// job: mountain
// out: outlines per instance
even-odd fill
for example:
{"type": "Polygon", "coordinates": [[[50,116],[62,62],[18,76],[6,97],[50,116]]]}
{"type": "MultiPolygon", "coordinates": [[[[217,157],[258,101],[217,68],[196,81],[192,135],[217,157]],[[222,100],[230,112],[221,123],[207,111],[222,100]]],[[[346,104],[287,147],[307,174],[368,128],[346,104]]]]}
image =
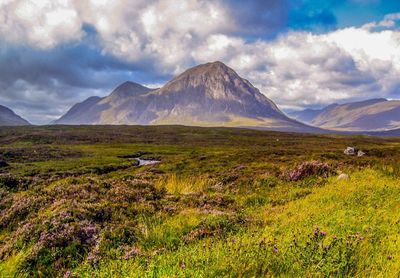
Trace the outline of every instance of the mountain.
{"type": "Polygon", "coordinates": [[[1,106],[0,104],[0,126],[19,126],[30,125],[30,123],[21,117],[16,114],[10,109],[4,106],[1,106]]]}
{"type": "Polygon", "coordinates": [[[299,121],[306,123],[311,124],[313,120],[314,119],[320,114],[323,112],[327,111],[337,106],[338,104],[334,103],[336,104],[332,104],[322,109],[306,109],[301,111],[297,111],[289,112],[288,115],[293,118],[299,121]]]}
{"type": "Polygon", "coordinates": [[[127,82],[118,87],[108,96],[104,98],[90,98],[85,101],[74,106],[65,115],[54,123],[59,124],[132,124],[151,125],[174,124],[204,126],[227,126],[250,127],[265,129],[300,131],[316,131],[318,130],[286,117],[271,100],[266,97],[248,81],[242,78],[232,69],[220,62],[214,62],[197,66],[187,70],[169,82],[161,88],[153,90],[132,82],[127,82]]]}
{"type": "Polygon", "coordinates": [[[124,108],[125,104],[131,102],[136,97],[152,91],[153,90],[139,84],[127,81],[119,86],[108,96],[103,98],[94,96],[89,98],[82,102],[74,105],[68,112],[59,119],[54,122],[54,124],[86,124],[90,125],[95,124],[130,124],[129,120],[125,116],[128,111],[124,108]]]}
{"type": "MultiPolygon", "coordinates": [[[[380,98],[378,99],[372,99],[364,101],[332,105],[320,110],[311,117],[307,118],[306,122],[318,127],[326,129],[345,131],[380,131],[400,128],[400,101],[394,100],[390,101],[386,99],[380,98]]],[[[301,120],[306,112],[298,113],[299,117],[295,117],[296,119],[301,120]]]]}

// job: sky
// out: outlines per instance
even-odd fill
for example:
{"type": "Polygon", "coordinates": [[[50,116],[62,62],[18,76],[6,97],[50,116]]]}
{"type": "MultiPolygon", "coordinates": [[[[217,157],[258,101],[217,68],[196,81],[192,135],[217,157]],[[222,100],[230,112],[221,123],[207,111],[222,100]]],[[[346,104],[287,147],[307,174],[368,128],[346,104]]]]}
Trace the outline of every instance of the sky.
{"type": "Polygon", "coordinates": [[[74,104],[94,95],[105,96],[121,83],[128,80],[152,87],[158,87],[187,68],[210,61],[222,61],[235,70],[286,111],[321,107],[336,102],[340,103],[380,97],[391,99],[400,99],[400,0],[195,0],[0,0],[0,105],[5,105],[34,124],[46,124],[60,117],[74,104]]]}

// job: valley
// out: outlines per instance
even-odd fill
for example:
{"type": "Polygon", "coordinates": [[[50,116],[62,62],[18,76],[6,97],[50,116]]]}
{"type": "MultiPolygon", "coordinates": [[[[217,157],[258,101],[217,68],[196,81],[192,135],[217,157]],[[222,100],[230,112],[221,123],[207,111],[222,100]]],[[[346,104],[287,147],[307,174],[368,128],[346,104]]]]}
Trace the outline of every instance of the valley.
{"type": "Polygon", "coordinates": [[[399,138],[383,138],[363,136],[319,135],[238,129],[173,126],[61,126],[30,127],[1,128],[0,131],[0,192],[0,277],[168,277],[269,276],[378,276],[384,273],[400,273],[398,228],[399,212],[400,142],[399,138]],[[366,153],[363,157],[344,155],[347,146],[356,146],[366,153]],[[152,165],[139,165],[139,161],[158,161],[152,165]]]}

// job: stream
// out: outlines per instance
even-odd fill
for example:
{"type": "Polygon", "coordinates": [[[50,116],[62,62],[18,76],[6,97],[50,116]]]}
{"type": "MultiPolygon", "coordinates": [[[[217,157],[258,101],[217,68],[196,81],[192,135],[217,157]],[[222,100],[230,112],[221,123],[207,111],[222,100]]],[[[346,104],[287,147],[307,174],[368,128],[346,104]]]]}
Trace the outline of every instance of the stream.
{"type": "Polygon", "coordinates": [[[135,158],[139,163],[138,167],[139,166],[153,165],[162,162],[157,160],[152,160],[137,158],[135,158]]]}

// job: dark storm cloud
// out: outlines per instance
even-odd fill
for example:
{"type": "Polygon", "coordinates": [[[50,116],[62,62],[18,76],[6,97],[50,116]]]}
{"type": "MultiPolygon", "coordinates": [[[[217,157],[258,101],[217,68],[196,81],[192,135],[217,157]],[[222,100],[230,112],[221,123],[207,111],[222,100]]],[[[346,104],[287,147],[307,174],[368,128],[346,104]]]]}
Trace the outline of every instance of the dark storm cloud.
{"type": "Polygon", "coordinates": [[[66,111],[71,105],[92,95],[103,95],[107,93],[119,84],[127,80],[143,83],[156,83],[167,78],[155,70],[150,62],[146,63],[145,59],[139,64],[128,63],[108,55],[103,55],[99,49],[86,44],[75,44],[73,45],[65,45],[49,50],[41,50],[24,47],[5,45],[0,48],[0,104],[8,106],[34,123],[47,123],[66,111]]]}
{"type": "Polygon", "coordinates": [[[111,56],[101,54],[100,50],[84,44],[61,46],[51,50],[42,50],[32,49],[25,47],[18,47],[6,46],[1,48],[0,55],[0,74],[2,83],[11,84],[19,79],[32,83],[40,85],[52,85],[54,81],[76,87],[87,88],[103,88],[117,79],[133,78],[133,73],[137,73],[139,81],[146,79],[144,73],[154,70],[151,66],[145,63],[138,65],[126,63],[111,56]]]}

